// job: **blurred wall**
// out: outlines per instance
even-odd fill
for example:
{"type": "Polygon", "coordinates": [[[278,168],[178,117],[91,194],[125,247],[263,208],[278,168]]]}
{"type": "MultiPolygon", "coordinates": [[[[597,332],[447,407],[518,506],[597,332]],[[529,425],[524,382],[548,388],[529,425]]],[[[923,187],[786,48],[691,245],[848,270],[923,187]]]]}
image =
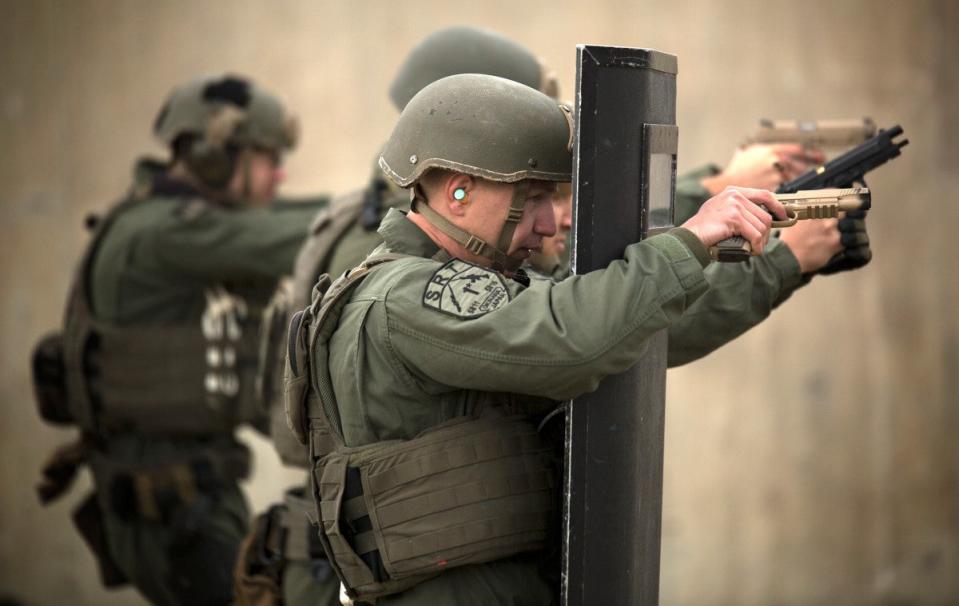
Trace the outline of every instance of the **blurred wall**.
{"type": "MultiPolygon", "coordinates": [[[[573,97],[574,44],[583,42],[657,48],[679,56],[680,169],[725,159],[761,117],[873,117],[881,127],[901,123],[912,141],[902,157],[870,178],[876,208],[869,220],[876,260],[861,272],[814,280],[760,327],[703,361],[669,373],[662,579],[662,604],[943,604],[959,602],[959,371],[959,258],[953,246],[959,215],[959,71],[959,5],[948,0],[903,2],[615,1],[537,5],[503,0],[482,2],[182,1],[0,0],[0,385],[0,596],[16,596],[25,603],[140,604],[134,591],[104,592],[98,584],[94,563],[67,520],[83,490],[43,510],[32,493],[39,467],[53,446],[72,435],[43,425],[35,415],[28,380],[27,356],[35,339],[58,323],[72,266],[85,240],[81,217],[122,194],[135,156],[160,151],[148,129],[163,97],[173,84],[198,75],[236,70],[282,92],[303,117],[303,145],[288,162],[288,193],[341,192],[367,180],[374,155],[396,117],[384,91],[406,51],[436,27],[467,23],[497,29],[536,50],[559,72],[566,97],[573,97]]],[[[248,488],[254,506],[261,509],[299,476],[281,468],[266,442],[245,433],[257,449],[258,465],[248,488]]]]}

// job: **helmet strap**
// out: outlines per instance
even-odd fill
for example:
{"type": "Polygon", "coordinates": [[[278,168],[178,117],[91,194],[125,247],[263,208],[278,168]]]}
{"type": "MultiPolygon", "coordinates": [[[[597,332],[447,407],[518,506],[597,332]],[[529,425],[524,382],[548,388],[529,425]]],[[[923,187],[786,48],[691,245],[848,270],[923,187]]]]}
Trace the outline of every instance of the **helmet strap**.
{"type": "Polygon", "coordinates": [[[498,248],[491,245],[482,239],[453,224],[430,206],[419,185],[415,184],[411,189],[411,209],[421,214],[441,232],[460,244],[471,253],[490,260],[492,269],[502,272],[514,272],[522,265],[522,260],[512,258],[506,254],[517,224],[522,217],[523,207],[529,186],[527,182],[520,182],[514,186],[514,193],[507,219],[499,238],[500,243],[506,240],[507,244],[498,248]],[[516,210],[517,198],[520,198],[518,214],[516,210]],[[519,217],[513,221],[514,215],[519,217]]]}
{"type": "Polygon", "coordinates": [[[497,249],[504,251],[508,251],[516,228],[523,216],[526,198],[529,191],[529,180],[525,180],[513,184],[513,194],[510,206],[508,210],[506,220],[500,233],[497,249]]]}

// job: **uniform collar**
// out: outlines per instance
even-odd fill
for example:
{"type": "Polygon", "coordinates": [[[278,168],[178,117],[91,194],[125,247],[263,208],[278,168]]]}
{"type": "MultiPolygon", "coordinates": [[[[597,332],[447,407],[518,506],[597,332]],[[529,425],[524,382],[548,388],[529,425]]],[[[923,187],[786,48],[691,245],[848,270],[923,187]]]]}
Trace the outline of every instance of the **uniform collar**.
{"type": "Polygon", "coordinates": [[[387,249],[392,252],[439,260],[448,260],[452,258],[442,249],[421,229],[406,216],[407,212],[394,208],[390,208],[379,227],[378,232],[383,238],[387,249]]]}

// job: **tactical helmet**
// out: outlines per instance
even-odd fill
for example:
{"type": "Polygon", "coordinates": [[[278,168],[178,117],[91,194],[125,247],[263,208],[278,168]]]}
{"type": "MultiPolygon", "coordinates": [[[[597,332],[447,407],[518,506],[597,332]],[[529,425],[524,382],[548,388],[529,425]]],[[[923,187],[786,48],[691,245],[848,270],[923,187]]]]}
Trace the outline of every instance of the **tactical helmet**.
{"type": "Polygon", "coordinates": [[[469,27],[452,27],[432,33],[414,48],[401,66],[390,87],[389,96],[398,110],[402,110],[421,89],[433,82],[451,75],[468,73],[487,74],[509,79],[541,91],[554,98],[558,98],[558,85],[554,74],[531,52],[515,42],[495,32],[469,27]]]}
{"type": "Polygon", "coordinates": [[[499,182],[516,183],[510,210],[497,244],[493,246],[453,225],[426,204],[414,204],[414,209],[473,253],[490,259],[497,269],[513,270],[520,263],[506,255],[513,233],[522,216],[529,179],[563,182],[571,181],[573,128],[571,110],[542,93],[517,82],[494,76],[477,74],[461,74],[442,79],[426,87],[413,98],[403,111],[380,157],[379,164],[390,180],[402,187],[414,187],[414,197],[423,202],[415,183],[431,168],[445,169],[499,182]]]}
{"type": "Polygon", "coordinates": [[[292,148],[296,142],[299,128],[295,117],[288,113],[277,98],[244,78],[229,75],[217,78],[206,78],[190,82],[173,90],[156,117],[153,128],[155,136],[168,145],[185,135],[191,136],[191,144],[184,158],[193,172],[210,187],[222,187],[229,181],[234,165],[234,151],[240,147],[251,146],[279,152],[292,148]]]}

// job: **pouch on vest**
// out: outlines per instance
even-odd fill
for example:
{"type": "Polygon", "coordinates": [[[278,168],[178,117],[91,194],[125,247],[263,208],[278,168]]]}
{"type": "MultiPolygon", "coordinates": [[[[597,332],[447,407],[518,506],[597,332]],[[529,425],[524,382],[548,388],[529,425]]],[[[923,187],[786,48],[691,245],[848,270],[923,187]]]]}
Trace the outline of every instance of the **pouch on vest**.
{"type": "Polygon", "coordinates": [[[283,560],[280,546],[284,538],[279,533],[280,529],[275,522],[278,516],[276,509],[283,506],[276,505],[254,518],[251,531],[242,542],[234,571],[234,597],[237,606],[278,606],[282,604],[282,592],[281,588],[283,567],[283,560]]]}
{"type": "Polygon", "coordinates": [[[36,345],[32,357],[32,374],[34,390],[40,415],[44,420],[57,425],[68,425],[76,422],[68,404],[66,369],[64,358],[64,347],[63,334],[58,332],[44,336],[36,345]]]}
{"type": "Polygon", "coordinates": [[[433,427],[411,440],[380,442],[358,447],[345,447],[329,369],[329,342],[351,293],[370,272],[401,255],[374,255],[322,291],[315,290],[312,305],[297,316],[291,326],[290,371],[307,386],[289,382],[288,414],[297,432],[308,435],[313,466],[311,484],[321,527],[320,537],[329,558],[352,599],[371,600],[413,587],[450,567],[487,562],[524,552],[545,549],[553,514],[555,484],[551,448],[541,440],[536,427],[524,416],[505,416],[493,406],[479,418],[461,417],[433,427]],[[303,363],[303,334],[308,334],[308,364],[303,363]]]}
{"type": "Polygon", "coordinates": [[[109,210],[93,229],[93,234],[74,275],[67,301],[62,344],[68,410],[77,425],[90,432],[100,434],[135,430],[141,433],[203,435],[227,432],[241,422],[265,422],[265,411],[256,396],[255,386],[260,317],[249,310],[243,300],[218,287],[207,290],[207,306],[200,322],[171,325],[118,325],[98,319],[93,312],[89,284],[95,257],[107,231],[120,214],[143,200],[135,193],[109,210]]]}
{"type": "Polygon", "coordinates": [[[308,450],[289,429],[285,408],[285,383],[287,352],[289,337],[288,333],[293,309],[292,292],[292,281],[284,278],[278,287],[264,313],[261,332],[259,373],[257,383],[258,399],[264,403],[268,410],[269,420],[269,433],[273,446],[284,464],[305,469],[309,468],[308,450]]]}
{"type": "Polygon", "coordinates": [[[324,538],[349,594],[355,599],[371,600],[410,588],[449,568],[488,562],[524,552],[542,550],[547,546],[556,499],[551,450],[539,437],[535,426],[524,417],[458,418],[426,431],[412,440],[384,442],[362,447],[338,449],[316,465],[313,478],[314,496],[320,511],[324,538]]]}

